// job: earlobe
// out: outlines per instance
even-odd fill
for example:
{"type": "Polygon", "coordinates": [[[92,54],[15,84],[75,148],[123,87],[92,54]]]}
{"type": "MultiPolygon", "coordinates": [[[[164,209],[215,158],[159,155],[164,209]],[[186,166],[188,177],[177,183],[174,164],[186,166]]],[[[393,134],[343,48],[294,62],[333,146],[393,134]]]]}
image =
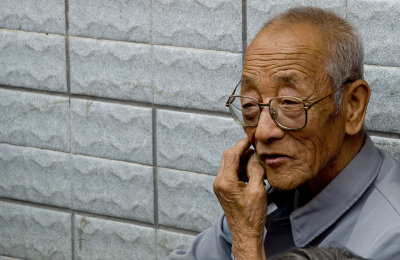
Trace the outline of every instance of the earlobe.
{"type": "Polygon", "coordinates": [[[353,82],[346,88],[343,101],[345,102],[346,116],[345,130],[347,135],[354,135],[360,132],[363,124],[370,95],[370,89],[368,84],[364,79],[360,79],[353,82]]]}

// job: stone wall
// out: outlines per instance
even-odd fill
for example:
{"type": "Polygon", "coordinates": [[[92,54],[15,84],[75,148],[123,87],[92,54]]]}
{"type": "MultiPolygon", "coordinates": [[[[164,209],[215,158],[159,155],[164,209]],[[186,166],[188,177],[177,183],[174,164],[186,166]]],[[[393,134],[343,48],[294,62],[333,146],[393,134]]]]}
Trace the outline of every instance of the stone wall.
{"type": "Polygon", "coordinates": [[[2,0],[0,7],[0,259],[161,259],[174,249],[187,247],[196,234],[211,225],[222,211],[212,191],[212,183],[223,151],[245,135],[230,117],[224,103],[240,76],[243,51],[265,21],[273,15],[286,8],[298,5],[314,5],[330,9],[354,23],[361,31],[365,39],[366,65],[365,75],[372,87],[372,96],[365,125],[379,146],[400,158],[400,2],[392,0],[302,0],[132,0],[2,0]]]}

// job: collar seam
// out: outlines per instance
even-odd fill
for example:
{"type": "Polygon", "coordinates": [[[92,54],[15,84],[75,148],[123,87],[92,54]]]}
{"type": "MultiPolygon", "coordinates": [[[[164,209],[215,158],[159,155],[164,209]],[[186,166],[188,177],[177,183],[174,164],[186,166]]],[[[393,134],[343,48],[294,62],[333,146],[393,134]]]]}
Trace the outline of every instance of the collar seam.
{"type": "Polygon", "coordinates": [[[400,211],[397,209],[396,208],[388,199],[381,191],[379,187],[374,183],[372,184],[374,187],[385,200],[392,208],[395,211],[400,215],[400,211]]]}

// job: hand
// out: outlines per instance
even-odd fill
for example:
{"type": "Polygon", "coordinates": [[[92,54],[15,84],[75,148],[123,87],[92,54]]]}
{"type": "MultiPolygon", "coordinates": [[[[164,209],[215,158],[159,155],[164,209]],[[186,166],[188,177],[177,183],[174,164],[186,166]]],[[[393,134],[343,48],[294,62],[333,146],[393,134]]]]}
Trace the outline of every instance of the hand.
{"type": "Polygon", "coordinates": [[[264,243],[263,241],[264,229],[267,213],[267,199],[264,184],[265,171],[256,156],[255,151],[249,149],[250,145],[250,141],[246,138],[241,140],[233,147],[224,151],[219,171],[216,177],[213,187],[216,195],[225,213],[232,235],[232,250],[235,260],[240,259],[265,259],[264,243]],[[242,168],[246,170],[244,176],[248,177],[248,183],[241,181],[239,176],[243,176],[242,168]],[[244,161],[245,167],[240,163],[244,161]]]}

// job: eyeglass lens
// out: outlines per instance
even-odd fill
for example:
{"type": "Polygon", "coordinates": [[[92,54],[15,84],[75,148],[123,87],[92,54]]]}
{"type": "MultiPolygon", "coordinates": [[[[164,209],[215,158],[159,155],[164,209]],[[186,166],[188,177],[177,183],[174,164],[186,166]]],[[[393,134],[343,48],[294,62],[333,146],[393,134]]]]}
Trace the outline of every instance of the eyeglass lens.
{"type": "MultiPolygon", "coordinates": [[[[277,97],[270,100],[269,109],[271,116],[276,123],[280,126],[287,129],[296,129],[304,127],[306,120],[306,115],[303,103],[301,100],[289,97],[277,97]]],[[[232,99],[229,108],[234,119],[244,126],[257,126],[260,117],[261,109],[262,108],[257,100],[249,97],[244,97],[232,97],[232,99]]]]}

